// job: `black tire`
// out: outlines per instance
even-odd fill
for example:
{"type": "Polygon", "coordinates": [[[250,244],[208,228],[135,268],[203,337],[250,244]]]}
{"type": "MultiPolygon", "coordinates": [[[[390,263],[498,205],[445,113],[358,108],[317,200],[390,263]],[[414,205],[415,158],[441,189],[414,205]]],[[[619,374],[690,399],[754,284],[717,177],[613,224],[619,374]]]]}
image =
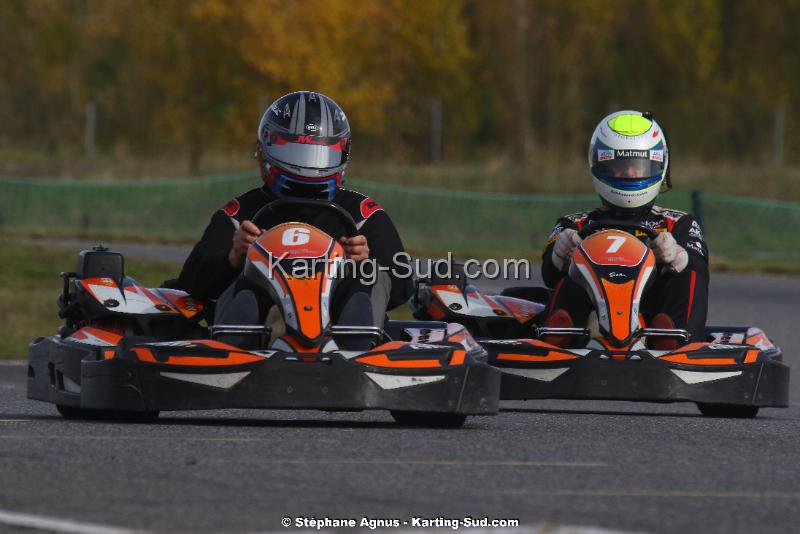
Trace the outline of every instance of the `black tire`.
{"type": "Polygon", "coordinates": [[[433,428],[459,428],[463,426],[467,416],[462,414],[446,413],[437,413],[406,411],[390,411],[391,415],[398,424],[410,426],[433,428]]]}
{"type": "Polygon", "coordinates": [[[114,412],[114,419],[119,422],[126,423],[153,423],[159,418],[160,412],[158,411],[142,411],[144,412],[118,410],[114,412]]]}
{"type": "Polygon", "coordinates": [[[80,420],[113,421],[127,423],[149,423],[154,422],[159,418],[160,411],[150,411],[140,412],[116,410],[105,410],[89,409],[66,405],[56,405],[57,410],[65,419],[72,420],[80,420]]]}
{"type": "Polygon", "coordinates": [[[707,403],[697,403],[698,408],[703,415],[708,417],[729,418],[752,418],[756,417],[759,411],[759,406],[736,405],[707,403]]]}
{"type": "Polygon", "coordinates": [[[114,415],[112,411],[104,410],[87,409],[74,406],[57,404],[56,408],[63,418],[70,420],[108,420],[113,419],[114,415]]]}

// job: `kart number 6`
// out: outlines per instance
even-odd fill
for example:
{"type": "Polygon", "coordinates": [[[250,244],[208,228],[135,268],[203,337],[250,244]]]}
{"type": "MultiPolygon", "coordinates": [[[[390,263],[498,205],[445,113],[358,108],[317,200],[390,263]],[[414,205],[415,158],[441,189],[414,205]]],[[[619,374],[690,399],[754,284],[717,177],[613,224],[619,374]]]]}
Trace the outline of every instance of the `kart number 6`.
{"type": "Polygon", "coordinates": [[[310,239],[310,230],[306,228],[301,228],[295,227],[293,228],[288,228],[283,232],[281,242],[285,246],[297,246],[307,244],[310,239]]]}

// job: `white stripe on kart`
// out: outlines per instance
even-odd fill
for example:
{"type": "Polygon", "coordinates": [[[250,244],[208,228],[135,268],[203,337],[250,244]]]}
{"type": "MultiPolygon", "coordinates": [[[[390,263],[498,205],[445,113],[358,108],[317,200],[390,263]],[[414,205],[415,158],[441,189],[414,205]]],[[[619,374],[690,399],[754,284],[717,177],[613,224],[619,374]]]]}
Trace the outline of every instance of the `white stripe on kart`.
{"type": "Polygon", "coordinates": [[[550,382],[570,369],[568,368],[536,369],[500,368],[501,372],[506,374],[510,374],[540,381],[550,382]]]}
{"type": "Polygon", "coordinates": [[[717,372],[693,371],[671,369],[671,371],[683,381],[688,384],[694,384],[730,378],[741,375],[743,371],[717,372]]]}
{"type": "Polygon", "coordinates": [[[188,373],[165,372],[161,371],[160,375],[165,378],[204,385],[222,389],[230,389],[250,374],[250,371],[227,373],[206,374],[188,373]]]}
{"type": "Polygon", "coordinates": [[[0,510],[0,524],[24,528],[28,528],[53,532],[58,532],[82,534],[133,534],[139,531],[92,523],[20,513],[0,510]]]}
{"type": "Polygon", "coordinates": [[[385,390],[422,385],[437,382],[445,379],[445,375],[422,376],[388,375],[366,372],[365,375],[375,382],[380,387],[385,390]]]}

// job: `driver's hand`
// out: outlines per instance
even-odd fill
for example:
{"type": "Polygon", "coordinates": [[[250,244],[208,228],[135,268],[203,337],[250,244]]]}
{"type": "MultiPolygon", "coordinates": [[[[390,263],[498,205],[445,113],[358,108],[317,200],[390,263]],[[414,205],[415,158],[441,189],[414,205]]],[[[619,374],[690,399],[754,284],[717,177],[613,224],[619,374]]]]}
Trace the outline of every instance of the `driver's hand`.
{"type": "Polygon", "coordinates": [[[659,234],[656,238],[650,240],[650,246],[655,256],[657,263],[665,265],[673,272],[679,273],[685,269],[688,263],[688,254],[686,250],[678,244],[670,232],[664,232],[659,234]]]}
{"type": "Polygon", "coordinates": [[[363,235],[360,235],[352,237],[341,237],[338,242],[343,246],[346,257],[353,260],[363,260],[369,258],[369,248],[367,242],[367,238],[363,235]]]}
{"type": "Polygon", "coordinates": [[[251,221],[247,220],[242,222],[239,228],[234,232],[232,240],[232,247],[228,255],[228,261],[231,266],[236,269],[240,269],[243,267],[247,251],[251,245],[261,235],[261,230],[254,224],[251,221]]]}
{"type": "Polygon", "coordinates": [[[557,235],[553,250],[552,260],[555,267],[560,271],[564,271],[569,264],[569,259],[575,249],[582,241],[577,231],[570,229],[564,229],[557,235]]]}

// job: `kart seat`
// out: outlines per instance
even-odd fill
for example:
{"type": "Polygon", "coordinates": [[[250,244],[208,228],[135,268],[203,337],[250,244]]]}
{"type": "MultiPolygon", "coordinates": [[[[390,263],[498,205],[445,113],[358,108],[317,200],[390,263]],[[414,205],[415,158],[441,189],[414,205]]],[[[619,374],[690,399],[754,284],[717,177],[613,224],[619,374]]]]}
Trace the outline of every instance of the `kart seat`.
{"type": "Polygon", "coordinates": [[[124,277],[124,261],[121,253],[111,251],[107,248],[102,246],[97,246],[89,250],[84,250],[79,253],[78,262],[76,273],[78,279],[99,278],[111,278],[120,284],[124,277]]]}

